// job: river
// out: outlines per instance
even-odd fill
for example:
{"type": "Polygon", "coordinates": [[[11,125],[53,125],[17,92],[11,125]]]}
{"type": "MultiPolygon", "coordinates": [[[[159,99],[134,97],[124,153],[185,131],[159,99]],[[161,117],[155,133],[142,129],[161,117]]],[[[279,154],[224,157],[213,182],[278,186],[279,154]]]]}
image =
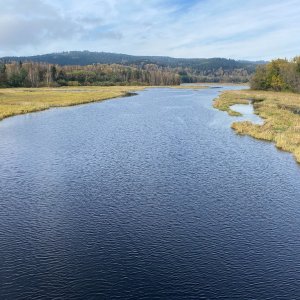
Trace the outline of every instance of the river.
{"type": "MultiPolygon", "coordinates": [[[[236,135],[229,125],[237,119],[212,108],[212,101],[220,91],[233,87],[223,87],[219,89],[187,90],[165,89],[147,89],[136,96],[18,116],[0,121],[0,299],[272,299],[300,299],[300,169],[290,154],[279,151],[272,144],[236,135]]],[[[244,118],[257,121],[257,117],[249,112],[244,118]]]]}

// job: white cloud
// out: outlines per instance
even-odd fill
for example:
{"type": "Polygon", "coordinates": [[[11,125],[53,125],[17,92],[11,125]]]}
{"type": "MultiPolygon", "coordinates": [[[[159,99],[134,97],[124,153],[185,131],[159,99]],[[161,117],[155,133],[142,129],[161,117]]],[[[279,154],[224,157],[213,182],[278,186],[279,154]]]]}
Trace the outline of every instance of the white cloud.
{"type": "Polygon", "coordinates": [[[135,0],[92,0],[85,2],[78,0],[0,0],[0,55],[27,55],[69,50],[78,50],[105,51],[145,55],[167,55],[179,57],[230,57],[240,59],[269,59],[275,57],[291,57],[300,54],[300,6],[296,0],[276,1],[267,0],[263,1],[255,0],[244,2],[237,0],[151,0],[147,1],[135,0]]]}

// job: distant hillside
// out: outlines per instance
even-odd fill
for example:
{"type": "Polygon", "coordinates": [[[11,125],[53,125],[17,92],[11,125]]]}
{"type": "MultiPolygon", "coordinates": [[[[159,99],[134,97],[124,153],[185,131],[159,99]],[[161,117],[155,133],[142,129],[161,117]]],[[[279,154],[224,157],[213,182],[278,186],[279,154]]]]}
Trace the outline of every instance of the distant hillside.
{"type": "Polygon", "coordinates": [[[88,65],[97,63],[104,64],[121,64],[125,65],[140,64],[156,64],[165,67],[191,67],[205,69],[218,68],[222,67],[228,69],[245,68],[255,68],[256,65],[264,62],[239,61],[222,58],[192,58],[188,59],[184,58],[175,58],[164,56],[135,56],[131,55],[101,52],[77,51],[71,51],[69,52],[54,53],[34,56],[8,57],[4,57],[0,60],[8,62],[11,61],[20,61],[24,62],[27,61],[42,62],[63,65],[88,65]]]}
{"type": "Polygon", "coordinates": [[[215,82],[223,81],[232,82],[244,82],[248,81],[255,70],[257,65],[264,62],[237,61],[232,59],[218,58],[211,58],[207,59],[201,58],[194,58],[190,59],[159,56],[135,56],[123,54],[100,52],[78,51],[71,51],[69,52],[56,53],[24,57],[4,57],[0,59],[2,62],[7,63],[15,61],[30,62],[40,62],[63,66],[72,65],[86,66],[96,64],[116,64],[128,66],[132,66],[143,69],[147,65],[153,64],[163,69],[170,69],[174,72],[180,75],[182,82],[208,81],[215,82]]]}

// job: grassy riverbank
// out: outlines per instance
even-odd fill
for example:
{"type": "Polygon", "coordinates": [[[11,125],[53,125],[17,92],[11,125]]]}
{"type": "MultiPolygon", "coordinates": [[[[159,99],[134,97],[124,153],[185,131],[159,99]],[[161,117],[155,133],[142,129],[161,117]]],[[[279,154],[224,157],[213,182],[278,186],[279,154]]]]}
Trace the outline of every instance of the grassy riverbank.
{"type": "Polygon", "coordinates": [[[144,87],[124,86],[114,86],[110,87],[74,87],[52,88],[18,88],[0,89],[0,120],[11,116],[33,112],[45,110],[52,107],[61,107],[81,104],[119,97],[126,96],[128,93],[144,89],[144,87]]]}
{"type": "Polygon", "coordinates": [[[230,115],[237,116],[241,114],[233,111],[229,106],[236,104],[246,104],[253,100],[254,112],[264,119],[264,124],[260,125],[254,124],[248,121],[242,122],[233,122],[232,127],[238,134],[251,136],[255,138],[274,142],[279,149],[293,153],[298,163],[300,163],[300,94],[263,91],[244,90],[242,91],[230,91],[222,93],[214,102],[214,107],[223,111],[227,111],[230,115]]]}
{"type": "MultiPolygon", "coordinates": [[[[52,107],[60,107],[69,106],[94,102],[125,96],[133,92],[142,90],[150,86],[110,86],[106,87],[100,86],[83,86],[81,87],[72,87],[50,88],[10,88],[0,89],[0,120],[9,117],[21,114],[40,111],[48,109],[52,107]]],[[[202,89],[208,87],[198,86],[165,86],[165,88],[188,89],[202,89]]]]}

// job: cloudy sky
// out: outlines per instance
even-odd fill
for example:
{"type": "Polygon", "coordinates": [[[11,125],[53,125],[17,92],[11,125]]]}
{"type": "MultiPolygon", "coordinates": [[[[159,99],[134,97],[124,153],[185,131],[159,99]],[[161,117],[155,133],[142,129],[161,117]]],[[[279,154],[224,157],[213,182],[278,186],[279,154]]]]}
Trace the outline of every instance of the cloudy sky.
{"type": "Polygon", "coordinates": [[[138,55],[165,55],[177,57],[222,57],[240,59],[260,60],[281,57],[290,58],[300,54],[300,5],[299,0],[250,0],[246,1],[236,0],[84,0],[0,0],[0,56],[23,55],[30,55],[73,50],[105,51],[138,55]]]}

